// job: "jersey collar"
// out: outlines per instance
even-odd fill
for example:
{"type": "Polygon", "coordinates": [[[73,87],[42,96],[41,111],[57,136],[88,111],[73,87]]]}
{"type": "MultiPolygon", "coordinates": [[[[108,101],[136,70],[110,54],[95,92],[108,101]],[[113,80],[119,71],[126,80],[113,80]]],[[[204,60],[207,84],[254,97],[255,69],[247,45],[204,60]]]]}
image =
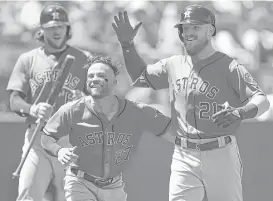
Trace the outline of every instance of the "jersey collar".
{"type": "MultiPolygon", "coordinates": [[[[119,98],[119,97],[115,95],[116,99],[117,97],[118,103],[118,110],[116,114],[114,116],[111,121],[112,121],[117,118],[123,113],[125,109],[127,104],[127,100],[125,99],[119,98]]],[[[104,119],[106,119],[102,117],[105,115],[102,115],[96,111],[95,111],[94,107],[92,103],[94,103],[94,98],[93,100],[92,96],[86,96],[84,101],[86,106],[89,110],[91,112],[104,119]]]]}
{"type": "Polygon", "coordinates": [[[201,60],[194,64],[192,64],[190,57],[187,58],[188,62],[190,62],[191,66],[195,66],[193,68],[197,70],[199,70],[204,67],[210,64],[223,57],[224,55],[225,57],[225,54],[218,51],[215,52],[215,53],[205,59],[201,60]]]}

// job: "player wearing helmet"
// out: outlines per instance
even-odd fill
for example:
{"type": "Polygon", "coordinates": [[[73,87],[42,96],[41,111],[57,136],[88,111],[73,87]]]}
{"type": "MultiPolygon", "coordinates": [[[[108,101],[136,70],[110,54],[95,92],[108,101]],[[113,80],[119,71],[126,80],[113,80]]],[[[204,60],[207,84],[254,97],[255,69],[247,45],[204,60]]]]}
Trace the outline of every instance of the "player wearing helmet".
{"type": "Polygon", "coordinates": [[[46,47],[51,49],[55,49],[55,51],[61,51],[65,49],[66,45],[66,41],[71,38],[71,29],[68,17],[67,12],[64,8],[64,7],[56,5],[50,5],[43,9],[40,16],[40,30],[37,34],[37,37],[39,41],[43,42],[46,47]]]}
{"type": "Polygon", "coordinates": [[[163,59],[152,65],[146,65],[137,52],[134,46],[133,40],[141,24],[137,24],[134,28],[130,24],[127,12],[121,13],[114,17],[113,27],[121,44],[126,67],[136,86],[142,82],[142,86],[148,86],[156,90],[165,88],[169,88],[171,107],[172,129],[175,133],[175,147],[172,160],[169,190],[169,201],[200,201],[204,200],[215,201],[242,201],[242,164],[236,140],[236,131],[242,121],[256,117],[268,110],[269,104],[266,96],[245,67],[236,60],[214,49],[210,39],[216,34],[215,17],[211,10],[201,5],[191,5],[182,10],[180,22],[175,26],[186,51],[182,54],[163,59]],[[138,79],[141,74],[143,79],[138,79]]]}
{"type": "Polygon", "coordinates": [[[197,55],[205,49],[209,49],[214,50],[211,46],[210,40],[211,36],[216,36],[215,18],[214,14],[210,10],[202,6],[198,6],[190,6],[185,9],[181,14],[181,18],[179,23],[173,26],[178,29],[178,34],[185,47],[188,54],[192,56],[197,55]]]}
{"type": "MultiPolygon", "coordinates": [[[[40,27],[35,37],[41,42],[41,46],[37,48],[21,54],[17,61],[11,74],[7,89],[10,93],[10,109],[20,115],[26,117],[26,121],[27,129],[25,135],[25,142],[23,148],[23,154],[25,153],[34,130],[36,127],[36,118],[42,118],[46,120],[62,105],[72,100],[76,90],[84,91],[86,79],[86,71],[83,67],[87,64],[90,56],[85,52],[69,45],[67,43],[71,36],[71,30],[67,12],[64,7],[58,4],[49,4],[41,11],[40,18],[40,27]],[[63,61],[67,54],[75,57],[75,63],[69,73],[63,89],[57,98],[53,107],[45,102],[48,95],[49,88],[42,90],[45,82],[54,82],[58,74],[58,70],[55,64],[63,61]]],[[[20,174],[18,190],[18,201],[28,200],[37,201],[41,201],[51,183],[54,188],[56,193],[54,197],[56,201],[64,201],[63,183],[64,171],[62,166],[54,157],[49,155],[41,146],[40,141],[41,136],[39,135],[28,155],[20,174]]],[[[66,140],[62,139],[59,143],[66,145],[66,140]]]]}

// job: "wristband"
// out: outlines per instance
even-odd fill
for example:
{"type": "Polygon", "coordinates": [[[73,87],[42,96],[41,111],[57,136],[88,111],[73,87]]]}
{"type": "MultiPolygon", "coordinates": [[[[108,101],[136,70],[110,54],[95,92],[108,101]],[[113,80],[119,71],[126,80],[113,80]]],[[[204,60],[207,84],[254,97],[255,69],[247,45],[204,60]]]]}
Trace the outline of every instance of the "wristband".
{"type": "Polygon", "coordinates": [[[120,43],[122,47],[123,48],[128,49],[134,46],[134,44],[133,40],[125,42],[120,42],[120,43]]]}
{"type": "Polygon", "coordinates": [[[23,109],[20,109],[20,111],[19,115],[23,117],[26,117],[26,112],[25,114],[23,109]]]}
{"type": "Polygon", "coordinates": [[[257,113],[258,115],[258,108],[255,104],[251,103],[248,103],[248,104],[242,107],[238,108],[239,114],[241,115],[242,119],[242,120],[247,119],[253,118],[256,117],[257,113]]]}
{"type": "Polygon", "coordinates": [[[60,145],[56,144],[55,145],[53,148],[53,154],[57,157],[58,157],[58,153],[62,147],[60,145]]]}

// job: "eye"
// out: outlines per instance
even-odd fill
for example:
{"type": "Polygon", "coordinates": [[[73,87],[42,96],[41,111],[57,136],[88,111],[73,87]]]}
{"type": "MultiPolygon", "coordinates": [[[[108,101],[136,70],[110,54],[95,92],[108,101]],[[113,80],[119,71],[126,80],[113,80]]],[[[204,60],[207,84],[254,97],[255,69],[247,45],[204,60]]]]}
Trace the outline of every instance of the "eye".
{"type": "Polygon", "coordinates": [[[98,77],[102,77],[102,78],[106,77],[105,74],[101,73],[98,73],[97,75],[98,77]]]}
{"type": "Polygon", "coordinates": [[[88,78],[93,78],[94,76],[94,74],[90,74],[89,73],[88,78]]]}
{"type": "Polygon", "coordinates": [[[199,30],[201,27],[197,25],[195,25],[194,28],[195,30],[199,30]]]}

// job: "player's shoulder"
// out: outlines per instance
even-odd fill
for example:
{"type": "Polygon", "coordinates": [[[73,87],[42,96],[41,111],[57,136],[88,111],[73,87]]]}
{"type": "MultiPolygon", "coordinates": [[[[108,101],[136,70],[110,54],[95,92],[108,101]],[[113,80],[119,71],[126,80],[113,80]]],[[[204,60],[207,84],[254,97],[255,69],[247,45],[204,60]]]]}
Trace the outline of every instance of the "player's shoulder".
{"type": "Polygon", "coordinates": [[[186,59],[186,56],[181,54],[177,54],[179,55],[174,55],[167,58],[167,59],[171,61],[175,60],[173,61],[178,60],[179,60],[183,59],[181,60],[186,59]]]}
{"type": "Polygon", "coordinates": [[[146,108],[150,108],[151,107],[147,104],[139,101],[134,100],[130,100],[126,99],[128,109],[129,108],[130,108],[141,111],[146,108]]]}
{"type": "Polygon", "coordinates": [[[188,62],[189,58],[189,57],[185,55],[181,54],[179,55],[174,55],[168,58],[167,61],[167,69],[176,69],[178,66],[180,69],[180,66],[187,66],[189,61],[188,62]]]}
{"type": "Polygon", "coordinates": [[[211,57],[214,57],[214,61],[215,60],[212,64],[216,65],[226,71],[229,70],[227,71],[232,71],[239,63],[237,59],[233,58],[230,56],[222,52],[217,52],[211,57]]]}
{"type": "Polygon", "coordinates": [[[61,107],[63,111],[76,111],[80,109],[85,103],[86,96],[84,96],[80,98],[79,99],[68,102],[61,106],[61,107]]]}
{"type": "Polygon", "coordinates": [[[172,55],[174,56],[167,57],[160,60],[154,64],[152,64],[148,65],[149,69],[153,69],[155,66],[159,66],[168,71],[169,71],[170,68],[177,66],[179,66],[185,62],[185,57],[182,55],[172,55]]]}
{"type": "Polygon", "coordinates": [[[228,57],[230,58],[230,62],[228,68],[229,66],[229,69],[231,72],[235,70],[239,67],[246,67],[246,65],[241,62],[237,59],[236,58],[228,57]]]}
{"type": "Polygon", "coordinates": [[[134,108],[134,114],[139,114],[140,116],[144,115],[144,116],[148,115],[150,118],[152,114],[152,117],[160,116],[165,116],[166,118],[170,118],[170,116],[166,110],[165,112],[163,107],[155,104],[151,105],[147,104],[143,102],[137,101],[127,100],[128,104],[131,105],[131,108],[134,108]],[[137,111],[139,112],[136,112],[137,111]],[[163,113],[164,112],[164,115],[163,113]]]}
{"type": "Polygon", "coordinates": [[[93,57],[92,56],[92,55],[89,51],[81,49],[77,47],[71,46],[69,46],[69,53],[73,54],[73,56],[81,56],[87,58],[93,57]]]}
{"type": "Polygon", "coordinates": [[[24,52],[19,55],[19,58],[26,61],[31,60],[35,57],[37,56],[35,55],[37,55],[40,48],[34,48],[36,49],[32,49],[28,51],[24,52]]]}
{"type": "Polygon", "coordinates": [[[174,63],[172,64],[178,64],[178,63],[180,64],[185,62],[186,60],[186,56],[184,55],[175,55],[168,57],[162,60],[166,60],[164,61],[168,64],[174,63]]]}

